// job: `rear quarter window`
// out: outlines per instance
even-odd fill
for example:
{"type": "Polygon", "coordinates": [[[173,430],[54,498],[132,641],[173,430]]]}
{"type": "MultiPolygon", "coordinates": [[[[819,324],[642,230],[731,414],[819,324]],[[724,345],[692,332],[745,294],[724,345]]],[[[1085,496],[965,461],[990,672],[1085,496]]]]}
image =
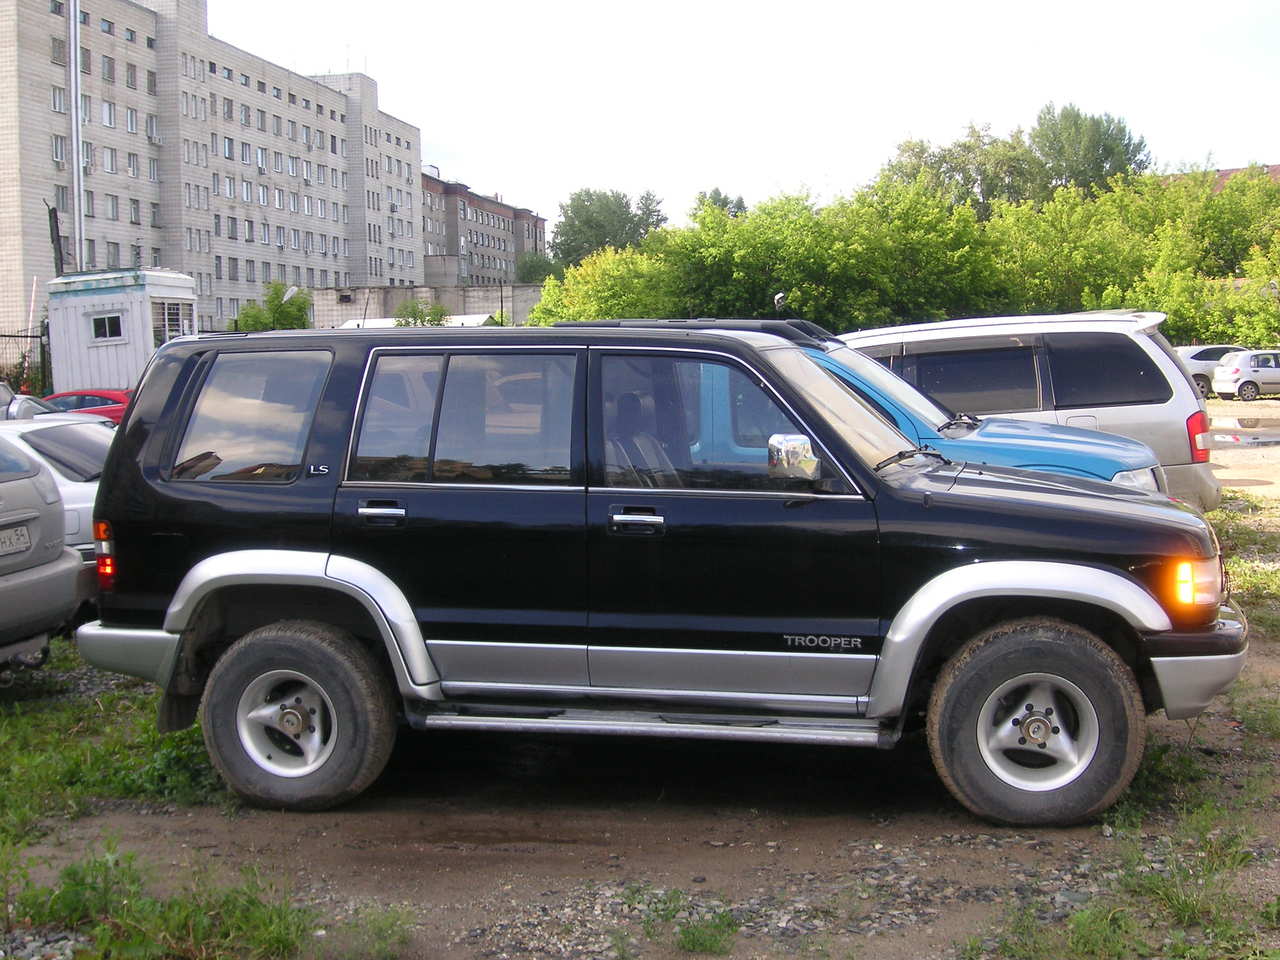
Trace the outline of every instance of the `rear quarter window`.
{"type": "Polygon", "coordinates": [[[0,483],[11,481],[33,476],[38,472],[34,463],[16,448],[4,440],[0,438],[0,483]]]}
{"type": "Polygon", "coordinates": [[[1044,341],[1050,369],[1055,406],[1060,409],[1137,404],[1164,403],[1172,397],[1172,387],[1154,360],[1137,344],[1125,334],[1100,332],[1071,332],[1045,335],[1044,341]]]}
{"type": "Polygon", "coordinates": [[[198,394],[170,474],[175,480],[250,482],[288,482],[297,478],[316,407],[332,358],[328,351],[223,352],[216,358],[198,394]]]}

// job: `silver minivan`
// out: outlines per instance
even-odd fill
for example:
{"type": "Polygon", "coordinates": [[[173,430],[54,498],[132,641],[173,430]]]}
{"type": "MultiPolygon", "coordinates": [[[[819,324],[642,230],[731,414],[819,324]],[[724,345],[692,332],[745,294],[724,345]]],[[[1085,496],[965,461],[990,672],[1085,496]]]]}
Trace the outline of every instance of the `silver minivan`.
{"type": "Polygon", "coordinates": [[[957,412],[1002,416],[1107,431],[1141,440],[1154,450],[1166,473],[1169,493],[1207,511],[1220,503],[1220,487],[1209,466],[1208,417],[1202,397],[1183,364],[1158,328],[1166,315],[1152,312],[1098,312],[1060,315],[964,319],[874,329],[841,335],[841,339],[887,366],[928,395],[957,412]]]}

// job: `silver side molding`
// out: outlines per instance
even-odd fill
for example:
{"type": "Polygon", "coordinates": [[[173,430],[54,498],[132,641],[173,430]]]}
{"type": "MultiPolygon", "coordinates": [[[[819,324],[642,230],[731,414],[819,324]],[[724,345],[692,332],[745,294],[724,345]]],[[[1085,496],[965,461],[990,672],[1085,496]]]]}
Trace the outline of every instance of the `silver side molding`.
{"type": "Polygon", "coordinates": [[[170,603],[164,622],[164,631],[180,635],[189,625],[203,601],[218,589],[242,585],[312,586],[336,591],[356,599],[371,616],[384,641],[402,695],[429,700],[442,700],[437,672],[430,659],[414,612],[398,587],[382,573],[361,561],[321,552],[280,550],[244,550],[219,554],[201,561],[188,571],[170,603]]]}
{"type": "Polygon", "coordinates": [[[916,660],[929,630],[945,612],[963,601],[987,597],[1037,597],[1076,601],[1113,611],[1141,632],[1164,632],[1173,629],[1167,615],[1155,598],[1142,586],[1114,572],[1076,564],[1036,561],[995,561],[970,564],[948,570],[923,585],[900,610],[888,630],[870,692],[869,717],[892,717],[901,713],[916,660]]]}

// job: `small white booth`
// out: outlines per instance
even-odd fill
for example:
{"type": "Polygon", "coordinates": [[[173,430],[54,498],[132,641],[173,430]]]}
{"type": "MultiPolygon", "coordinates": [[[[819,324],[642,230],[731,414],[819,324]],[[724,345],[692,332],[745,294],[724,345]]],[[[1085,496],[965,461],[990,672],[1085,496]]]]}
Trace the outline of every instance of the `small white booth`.
{"type": "Polygon", "coordinates": [[[49,348],[54,392],[83,388],[133,388],[156,347],[175,337],[195,333],[195,285],[192,276],[162,269],[129,269],[68,274],[49,282],[49,348]]]}

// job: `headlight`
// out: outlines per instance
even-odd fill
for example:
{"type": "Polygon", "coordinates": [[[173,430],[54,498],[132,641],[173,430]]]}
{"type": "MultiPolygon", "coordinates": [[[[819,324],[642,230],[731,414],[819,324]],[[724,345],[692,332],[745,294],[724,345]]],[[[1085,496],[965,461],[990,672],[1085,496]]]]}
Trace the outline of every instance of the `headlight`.
{"type": "Polygon", "coordinates": [[[1112,477],[1111,482],[1122,484],[1140,489],[1155,492],[1159,490],[1154,469],[1145,468],[1136,470],[1122,471],[1117,473],[1112,477]]]}
{"type": "Polygon", "coordinates": [[[1188,561],[1180,561],[1175,564],[1173,597],[1180,608],[1212,605],[1216,607],[1221,600],[1222,586],[1222,569],[1220,556],[1208,560],[1188,561]]]}

